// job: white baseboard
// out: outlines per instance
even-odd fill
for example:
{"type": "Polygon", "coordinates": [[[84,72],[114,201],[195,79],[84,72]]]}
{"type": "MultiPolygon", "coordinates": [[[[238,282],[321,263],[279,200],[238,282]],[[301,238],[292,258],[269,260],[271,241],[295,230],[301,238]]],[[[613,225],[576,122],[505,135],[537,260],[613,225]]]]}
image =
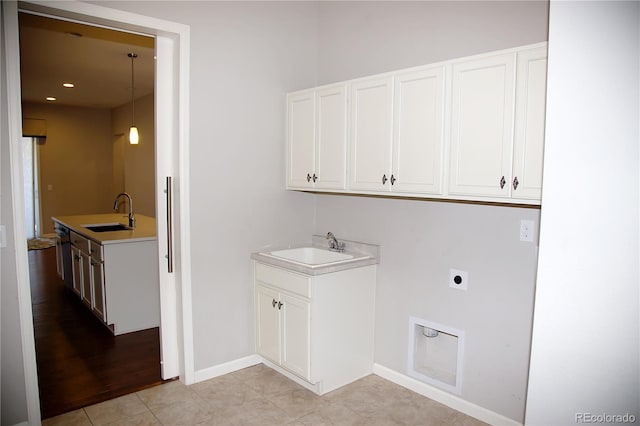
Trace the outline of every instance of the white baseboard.
{"type": "Polygon", "coordinates": [[[523,424],[512,419],[467,401],[459,397],[441,390],[431,385],[427,384],[378,364],[374,364],[373,369],[374,374],[386,379],[431,399],[448,406],[456,410],[492,425],[519,426],[523,424]]]}
{"type": "Polygon", "coordinates": [[[230,361],[225,363],[199,370],[194,373],[194,383],[195,383],[210,379],[233,372],[238,370],[256,365],[262,363],[262,359],[257,353],[249,356],[230,361]]]}

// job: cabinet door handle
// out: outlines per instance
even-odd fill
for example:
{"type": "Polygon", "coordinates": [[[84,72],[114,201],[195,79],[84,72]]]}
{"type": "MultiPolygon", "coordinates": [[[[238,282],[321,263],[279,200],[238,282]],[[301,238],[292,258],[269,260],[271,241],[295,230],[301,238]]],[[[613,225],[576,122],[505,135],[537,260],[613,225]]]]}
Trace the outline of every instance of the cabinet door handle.
{"type": "Polygon", "coordinates": [[[391,185],[394,185],[395,181],[396,181],[398,180],[394,177],[393,173],[390,178],[391,185]]]}
{"type": "Polygon", "coordinates": [[[503,189],[506,183],[505,177],[503,176],[502,176],[499,183],[500,183],[500,188],[503,189]]]}
{"type": "Polygon", "coordinates": [[[519,184],[519,182],[516,176],[513,181],[513,189],[516,190],[519,184]]]}
{"type": "Polygon", "coordinates": [[[313,182],[315,183],[318,178],[316,174],[314,173],[312,177],[313,182]]]}
{"type": "Polygon", "coordinates": [[[307,182],[310,182],[312,178],[310,174],[308,173],[306,178],[307,182]]]}
{"type": "Polygon", "coordinates": [[[279,301],[278,304],[278,310],[281,310],[281,308],[283,305],[283,303],[279,301]]]}
{"type": "Polygon", "coordinates": [[[386,174],[383,174],[382,180],[382,184],[384,185],[388,179],[387,180],[386,174]]]}
{"type": "Polygon", "coordinates": [[[275,308],[275,307],[277,303],[278,302],[274,299],[272,299],[272,307],[275,308]]]}

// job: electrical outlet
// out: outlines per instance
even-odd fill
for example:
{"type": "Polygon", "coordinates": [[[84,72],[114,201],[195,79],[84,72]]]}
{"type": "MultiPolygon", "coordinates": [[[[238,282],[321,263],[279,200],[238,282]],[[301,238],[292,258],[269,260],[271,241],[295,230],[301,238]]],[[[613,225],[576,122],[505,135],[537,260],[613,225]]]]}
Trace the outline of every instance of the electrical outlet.
{"type": "Polygon", "coordinates": [[[467,290],[468,282],[468,272],[454,269],[450,269],[449,287],[461,290],[467,290]]]}
{"type": "Polygon", "coordinates": [[[533,242],[534,226],[534,221],[530,220],[520,220],[520,241],[527,242],[533,242]]]}

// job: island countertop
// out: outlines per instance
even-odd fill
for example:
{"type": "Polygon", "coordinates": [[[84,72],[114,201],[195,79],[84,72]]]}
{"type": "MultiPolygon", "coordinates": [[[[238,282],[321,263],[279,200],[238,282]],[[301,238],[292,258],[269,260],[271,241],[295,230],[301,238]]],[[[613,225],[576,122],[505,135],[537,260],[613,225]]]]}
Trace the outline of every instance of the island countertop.
{"type": "Polygon", "coordinates": [[[135,214],[136,224],[135,229],[131,230],[125,230],[101,232],[94,232],[85,227],[89,226],[103,224],[112,224],[119,223],[124,225],[128,225],[128,215],[121,213],[109,213],[107,214],[97,214],[85,215],[63,216],[52,217],[53,221],[59,223],[73,231],[101,244],[111,244],[124,243],[136,241],[149,241],[156,240],[156,218],[135,214]]]}

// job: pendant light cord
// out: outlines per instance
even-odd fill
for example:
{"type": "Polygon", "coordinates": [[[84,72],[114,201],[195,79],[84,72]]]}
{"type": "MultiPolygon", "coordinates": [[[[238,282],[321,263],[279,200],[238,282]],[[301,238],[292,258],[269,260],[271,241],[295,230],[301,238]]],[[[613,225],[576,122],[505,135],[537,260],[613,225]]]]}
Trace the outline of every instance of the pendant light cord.
{"type": "Polygon", "coordinates": [[[131,59],[131,84],[132,106],[132,127],[136,126],[135,125],[135,101],[134,92],[135,88],[134,83],[134,59],[138,57],[136,53],[129,53],[128,55],[131,59]]]}

